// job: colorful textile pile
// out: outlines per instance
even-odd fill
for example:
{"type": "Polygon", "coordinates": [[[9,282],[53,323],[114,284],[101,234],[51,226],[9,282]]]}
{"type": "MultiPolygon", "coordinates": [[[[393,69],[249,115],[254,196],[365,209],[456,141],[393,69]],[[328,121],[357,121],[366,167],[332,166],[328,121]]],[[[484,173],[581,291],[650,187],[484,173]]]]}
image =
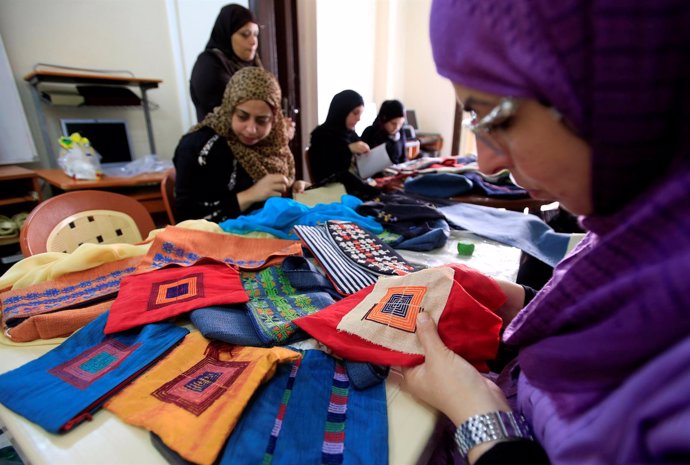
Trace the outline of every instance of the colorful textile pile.
{"type": "Polygon", "coordinates": [[[327,221],[326,226],[295,226],[295,231],[322,266],[337,291],[344,295],[350,295],[376,282],[380,275],[400,275],[415,271],[414,267],[405,261],[397,252],[370,233],[353,223],[327,221]]]}
{"type": "Polygon", "coordinates": [[[315,314],[296,319],[295,323],[316,339],[328,346],[335,354],[349,360],[386,365],[413,366],[423,362],[424,357],[413,334],[416,330],[416,319],[419,311],[427,311],[437,323],[440,337],[450,349],[462,356],[479,369],[487,371],[485,361],[495,358],[498,347],[501,319],[494,313],[505,301],[506,297],[494,280],[463,265],[452,265],[421,271],[402,277],[381,278],[375,286],[368,287],[353,295],[343,299],[315,314]],[[449,277],[445,268],[452,270],[452,282],[448,283],[449,277]],[[443,289],[447,284],[450,288],[449,292],[443,289]]]}
{"type": "Polygon", "coordinates": [[[361,464],[376,465],[388,463],[388,431],[385,387],[382,383],[363,390],[354,390],[342,364],[323,352],[315,350],[309,350],[304,352],[303,358],[290,365],[280,366],[274,378],[256,393],[229,439],[220,461],[222,465],[248,465],[253,464],[276,465],[329,464],[361,464]]]}
{"type": "Polygon", "coordinates": [[[273,376],[277,364],[294,361],[300,358],[300,353],[283,348],[266,349],[234,346],[219,342],[211,342],[198,333],[192,333],[174,351],[108,402],[105,407],[126,422],[149,430],[158,435],[165,444],[185,459],[201,465],[211,465],[215,460],[250,399],[260,384],[273,376]]]}
{"type": "Polygon", "coordinates": [[[175,265],[128,277],[122,280],[120,291],[111,308],[105,330],[107,335],[148,323],[160,321],[209,305],[245,303],[248,297],[242,286],[238,272],[234,268],[214,260],[204,259],[190,266],[179,266],[175,265]]]}
{"type": "Polygon", "coordinates": [[[189,330],[165,323],[148,325],[139,329],[108,336],[103,333],[107,315],[103,314],[50,352],[16,369],[0,375],[0,402],[9,409],[53,433],[66,432],[93,415],[101,406],[103,402],[162,356],[188,334],[189,330]]]}
{"type": "Polygon", "coordinates": [[[141,258],[133,257],[108,263],[89,269],[64,275],[54,280],[44,282],[20,289],[8,291],[0,294],[0,303],[2,307],[2,320],[6,335],[15,342],[28,342],[33,340],[67,336],[92,321],[99,315],[108,310],[112,301],[120,286],[122,279],[133,273],[141,258]],[[108,302],[102,301],[109,298],[108,302]]]}
{"type": "Polygon", "coordinates": [[[255,270],[281,263],[286,256],[302,255],[301,245],[299,241],[262,238],[251,238],[222,233],[214,233],[169,226],[165,230],[157,235],[137,271],[144,271],[160,268],[170,264],[189,265],[205,257],[214,259],[245,270],[255,270]]]}
{"type": "Polygon", "coordinates": [[[298,291],[291,285],[285,273],[280,267],[270,267],[256,272],[245,271],[241,273],[242,284],[249,297],[249,301],[243,306],[216,306],[195,310],[191,316],[192,322],[207,337],[239,345],[264,346],[282,345],[309,337],[291,321],[299,317],[311,314],[333,303],[333,299],[327,293],[298,291]]]}

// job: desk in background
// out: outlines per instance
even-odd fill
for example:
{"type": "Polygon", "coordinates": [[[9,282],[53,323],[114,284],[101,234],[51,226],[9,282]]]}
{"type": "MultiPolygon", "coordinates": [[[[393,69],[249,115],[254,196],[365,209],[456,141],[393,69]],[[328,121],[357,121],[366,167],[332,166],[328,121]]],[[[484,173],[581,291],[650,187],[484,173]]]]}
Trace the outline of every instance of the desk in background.
{"type": "Polygon", "coordinates": [[[36,170],[37,175],[53,188],[59,190],[55,194],[66,191],[82,190],[87,189],[107,190],[126,195],[141,202],[152,215],[160,214],[165,215],[166,211],[163,201],[160,184],[165,176],[165,172],[143,174],[132,177],[121,177],[105,176],[98,180],[76,180],[69,177],[60,169],[48,169],[44,170],[36,170]]]}
{"type": "Polygon", "coordinates": [[[489,197],[478,195],[462,195],[449,198],[452,202],[467,203],[497,208],[502,208],[513,211],[524,212],[526,208],[529,213],[542,217],[541,212],[541,207],[553,203],[552,201],[539,200],[530,198],[516,199],[510,199],[489,197]]]}

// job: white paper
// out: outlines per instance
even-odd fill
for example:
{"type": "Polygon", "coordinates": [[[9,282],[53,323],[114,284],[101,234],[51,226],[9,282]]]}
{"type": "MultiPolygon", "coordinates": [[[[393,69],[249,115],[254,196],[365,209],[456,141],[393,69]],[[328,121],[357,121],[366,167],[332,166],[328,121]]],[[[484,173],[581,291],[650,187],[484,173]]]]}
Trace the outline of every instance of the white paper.
{"type": "Polygon", "coordinates": [[[360,155],[356,155],[356,159],[357,169],[360,176],[363,179],[369,178],[373,175],[382,171],[386,168],[393,165],[388,155],[385,144],[380,145],[375,147],[368,152],[360,155]]]}

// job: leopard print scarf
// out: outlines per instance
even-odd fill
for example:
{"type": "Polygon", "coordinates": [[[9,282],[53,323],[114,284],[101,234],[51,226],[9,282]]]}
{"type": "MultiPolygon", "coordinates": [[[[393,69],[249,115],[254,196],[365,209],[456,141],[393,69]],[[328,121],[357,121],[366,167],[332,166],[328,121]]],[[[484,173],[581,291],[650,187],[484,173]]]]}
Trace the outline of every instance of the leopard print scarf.
{"type": "Polygon", "coordinates": [[[217,107],[198,124],[191,128],[190,133],[204,127],[209,127],[226,140],[232,152],[241,165],[252,178],[256,182],[268,174],[284,174],[292,185],[295,179],[295,171],[294,158],[288,146],[288,140],[286,132],[286,125],[281,108],[281,90],[276,78],[268,71],[262,68],[254,67],[247,67],[236,72],[230,80],[225,90],[221,105],[217,107]],[[273,112],[273,126],[268,136],[252,146],[247,146],[240,141],[233,131],[231,125],[232,115],[237,105],[248,100],[262,100],[270,106],[273,112]]]}

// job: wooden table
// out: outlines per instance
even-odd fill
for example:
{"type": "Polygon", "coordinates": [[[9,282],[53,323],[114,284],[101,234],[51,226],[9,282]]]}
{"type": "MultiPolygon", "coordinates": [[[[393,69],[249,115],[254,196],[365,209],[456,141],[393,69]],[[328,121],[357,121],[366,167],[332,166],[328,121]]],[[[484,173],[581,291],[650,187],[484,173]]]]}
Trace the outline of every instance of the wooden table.
{"type": "Polygon", "coordinates": [[[527,208],[529,213],[542,217],[540,207],[554,202],[552,201],[537,200],[532,198],[514,199],[509,199],[488,197],[479,195],[462,195],[449,198],[451,201],[463,203],[467,203],[498,208],[503,208],[509,210],[523,212],[527,208]]]}
{"type": "Polygon", "coordinates": [[[67,176],[61,169],[46,169],[44,170],[36,170],[37,175],[55,189],[62,191],[68,191],[90,189],[107,190],[117,192],[133,198],[142,203],[152,215],[165,212],[160,185],[165,175],[165,172],[155,173],[147,173],[132,177],[121,177],[105,176],[98,180],[76,180],[67,176]]]}

